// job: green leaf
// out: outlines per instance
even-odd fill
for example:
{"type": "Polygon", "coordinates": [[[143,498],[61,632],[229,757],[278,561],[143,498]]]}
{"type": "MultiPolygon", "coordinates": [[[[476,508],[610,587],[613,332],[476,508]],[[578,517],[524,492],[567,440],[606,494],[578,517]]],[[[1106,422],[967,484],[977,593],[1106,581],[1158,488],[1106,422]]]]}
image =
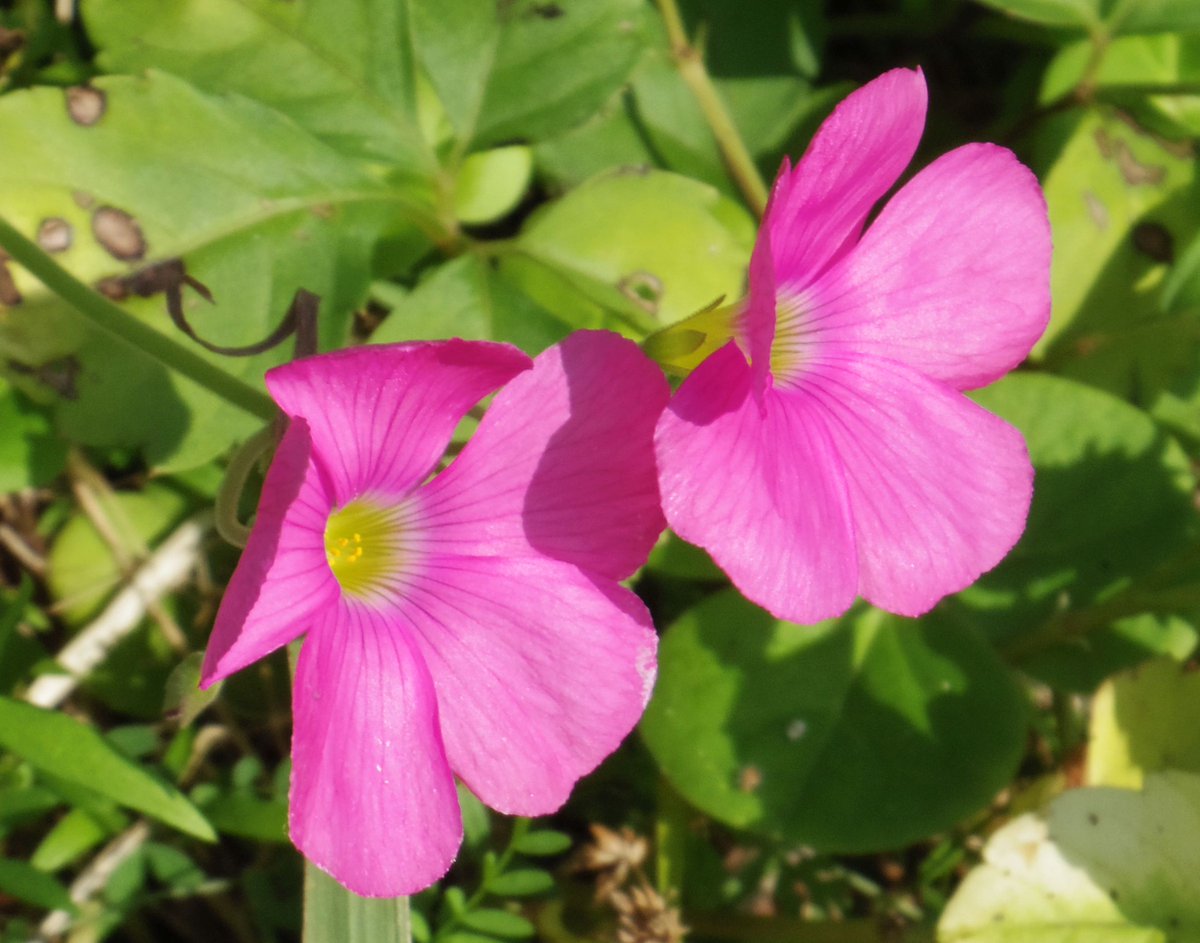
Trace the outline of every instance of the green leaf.
{"type": "Polygon", "coordinates": [[[572,842],[570,836],[560,832],[546,829],[531,831],[520,837],[514,844],[515,850],[524,855],[537,857],[542,856],[554,856],[564,853],[570,849],[572,842]]]}
{"type": "MultiPolygon", "coordinates": [[[[189,273],[207,286],[217,303],[210,305],[185,287],[185,310],[195,329],[211,342],[233,346],[258,342],[275,328],[301,285],[323,297],[319,337],[324,348],[344,343],[351,310],[365,298],[373,252],[384,235],[426,247],[411,220],[426,218],[431,197],[427,184],[389,184],[313,137],[280,113],[243,98],[206,96],[170,75],[153,72],[144,77],[97,79],[93,94],[105,96],[106,108],[95,124],[79,125],[69,117],[62,90],[42,88],[0,98],[0,123],[5,127],[5,146],[0,155],[0,197],[8,220],[31,237],[51,224],[69,235],[70,246],[54,254],[73,274],[89,282],[128,276],[137,264],[181,258],[189,273]],[[98,218],[126,240],[124,246],[107,235],[107,250],[92,232],[98,218]]],[[[97,446],[142,446],[150,463],[175,470],[204,463],[256,429],[258,422],[91,327],[16,266],[9,265],[23,300],[6,313],[0,332],[7,356],[34,371],[21,382],[55,400],[58,429],[72,440],[97,446]]],[[[240,359],[218,358],[223,367],[256,384],[266,369],[291,355],[287,345],[262,355],[240,359]]],[[[149,298],[130,298],[128,309],[163,331],[174,334],[161,292],[149,298]]]]}
{"type": "Polygon", "coordinates": [[[1085,780],[1091,785],[1108,785],[1136,789],[1141,788],[1147,776],[1167,769],[1200,774],[1200,728],[1193,722],[1200,710],[1200,674],[1187,670],[1174,659],[1159,659],[1112,678],[1097,690],[1092,704],[1085,780]]]}
{"type": "Polygon", "coordinates": [[[476,0],[412,0],[412,17],[418,55],[452,126],[462,142],[469,141],[474,133],[490,74],[495,67],[497,51],[502,30],[497,5],[476,0]]]}
{"type": "Polygon", "coordinates": [[[372,899],[358,897],[310,862],[305,861],[303,943],[409,943],[411,937],[409,927],[409,902],[407,897],[372,899]]]}
{"type": "Polygon", "coordinates": [[[527,146],[513,145],[472,154],[464,162],[458,172],[455,193],[455,214],[459,221],[471,225],[493,222],[506,215],[517,205],[530,183],[532,168],[532,153],[527,146]]]}
{"type": "Polygon", "coordinates": [[[215,834],[206,820],[178,790],[118,753],[95,730],[62,714],[44,710],[6,698],[0,698],[0,746],[23,758],[32,766],[164,822],[181,831],[207,841],[215,840],[215,834]]]}
{"type": "Polygon", "coordinates": [[[514,897],[540,894],[551,890],[554,886],[553,878],[546,871],[532,869],[518,869],[505,872],[488,881],[486,886],[489,893],[502,897],[514,897]]]}
{"type": "Polygon", "coordinates": [[[946,827],[986,804],[1009,779],[1022,752],[1025,734],[1022,698],[1006,670],[976,633],[930,617],[915,623],[863,607],[840,619],[808,627],[782,623],[730,591],[714,595],[687,613],[667,630],[660,647],[658,685],[640,728],[645,741],[671,784],[698,808],[730,824],[831,851],[862,852],[899,847],[946,827]]]}
{"type": "Polygon", "coordinates": [[[531,937],[535,934],[535,929],[532,923],[520,915],[504,910],[489,908],[481,908],[466,911],[461,918],[463,924],[473,930],[500,937],[517,939],[531,937]]]}
{"type": "MultiPolygon", "coordinates": [[[[1034,374],[1016,374],[972,396],[983,406],[1015,425],[1025,435],[1037,477],[1025,535],[1006,559],[971,588],[955,597],[950,608],[963,607],[1002,644],[1017,642],[1025,633],[1038,630],[1049,618],[1094,606],[1133,584],[1194,539],[1197,523],[1191,495],[1196,482],[1186,455],[1145,413],[1100,391],[1064,379],[1034,374]]],[[[1057,658],[1089,658],[1088,646],[1064,639],[1057,658]]],[[[1098,662],[1101,676],[1132,661],[1098,662]]],[[[1144,656],[1144,650],[1134,647],[1133,662],[1144,656]]],[[[1023,663],[1027,669],[1038,671],[1037,663],[1023,663]]]]}
{"type": "Polygon", "coordinates": [[[501,271],[513,277],[538,302],[579,326],[606,326],[605,318],[619,318],[635,333],[679,320],[725,295],[733,300],[741,296],[755,223],[742,208],[702,183],[672,174],[650,171],[612,173],[595,178],[534,215],[516,241],[516,252],[502,257],[501,271]]]}
{"type": "Polygon", "coordinates": [[[1195,892],[1195,878],[1200,865],[1200,776],[1173,772],[1149,775],[1141,792],[1105,787],[1073,789],[1055,799],[1044,815],[1023,814],[991,836],[984,850],[984,862],[967,876],[944,912],[938,926],[938,943],[1190,943],[1200,937],[1200,898],[1195,892]]]}
{"type": "Polygon", "coordinates": [[[435,267],[415,290],[399,299],[381,325],[370,337],[373,343],[458,337],[471,340],[492,340],[509,342],[534,355],[567,335],[574,326],[531,299],[504,274],[486,260],[473,255],[466,255],[435,267]]]}
{"type": "Polygon", "coordinates": [[[535,0],[515,0],[501,8],[502,28],[475,135],[480,144],[494,144],[517,138],[538,140],[580,124],[618,90],[640,55],[645,43],[645,5],[639,0],[560,0],[552,5],[535,0]]]}
{"type": "Polygon", "coordinates": [[[210,801],[201,803],[202,811],[212,826],[220,832],[261,842],[284,843],[288,842],[286,798],[265,799],[245,791],[237,791],[218,795],[210,801]]]}
{"type": "Polygon", "coordinates": [[[1026,19],[1049,26],[1067,26],[1090,30],[1098,28],[1102,18],[1101,4],[1105,0],[976,0],[984,5],[991,7],[1016,18],[1026,19]]]}
{"type": "Polygon", "coordinates": [[[45,872],[53,872],[77,860],[109,836],[111,832],[84,810],[76,808],[71,810],[59,820],[40,842],[30,859],[31,866],[45,872]]]}
{"type": "Polygon", "coordinates": [[[0,493],[4,493],[46,485],[64,469],[66,448],[64,443],[53,435],[50,422],[45,412],[18,390],[13,389],[7,382],[0,380],[0,493]]]}
{"type": "Polygon", "coordinates": [[[273,107],[340,150],[428,176],[434,165],[417,130],[413,53],[407,18],[408,4],[383,0],[367,0],[350,5],[331,0],[94,0],[83,9],[92,40],[101,48],[99,63],[108,72],[135,73],[154,68],[175,73],[203,90],[243,95],[273,107]]]}
{"type": "Polygon", "coordinates": [[[0,858],[0,890],[32,905],[50,910],[61,909],[74,913],[75,909],[66,890],[57,880],[23,861],[5,858],[0,858]]]}
{"type": "MultiPolygon", "coordinates": [[[[65,619],[75,625],[82,625],[96,614],[109,594],[121,582],[123,574],[106,542],[87,515],[77,512],[71,515],[55,537],[48,556],[48,586],[65,619]]],[[[102,501],[103,510],[117,534],[128,547],[151,547],[168,533],[187,514],[188,502],[184,495],[165,484],[151,483],[139,492],[115,492],[110,500],[102,501]]]]}
{"type": "Polygon", "coordinates": [[[1044,182],[1055,244],[1052,272],[1053,316],[1047,332],[1035,350],[1049,369],[1103,388],[1150,409],[1161,391],[1190,389],[1200,377],[1189,352],[1200,336],[1200,321],[1162,314],[1158,288],[1175,245],[1187,244],[1195,235],[1200,220],[1190,209],[1196,184],[1195,161],[1165,149],[1161,143],[1109,110],[1092,110],[1065,119],[1069,136],[1044,182]]]}
{"type": "Polygon", "coordinates": [[[171,672],[166,683],[164,694],[163,712],[165,716],[176,719],[180,727],[188,727],[219,696],[222,684],[217,684],[203,690],[198,687],[205,653],[195,652],[185,657],[171,672]]]}

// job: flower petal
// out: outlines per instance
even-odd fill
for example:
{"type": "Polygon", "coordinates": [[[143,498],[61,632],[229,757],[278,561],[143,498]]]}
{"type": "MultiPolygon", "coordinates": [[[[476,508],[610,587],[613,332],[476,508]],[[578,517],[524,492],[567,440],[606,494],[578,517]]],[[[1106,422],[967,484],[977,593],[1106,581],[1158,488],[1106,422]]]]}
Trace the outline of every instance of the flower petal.
{"type": "Polygon", "coordinates": [[[655,673],[656,638],[648,612],[635,595],[611,582],[593,580],[574,566],[547,558],[441,557],[431,562],[425,576],[400,605],[414,627],[413,635],[437,687],[443,737],[453,769],[485,804],[509,814],[536,815],[552,812],[565,801],[574,783],[617,747],[638,720],[649,697],[655,673]]]}
{"type": "Polygon", "coordinates": [[[808,317],[825,335],[875,356],[899,360],[959,389],[980,387],[1000,377],[1023,360],[1049,321],[1051,236],[1045,201],[1034,175],[1003,147],[975,144],[958,148],[931,164],[898,192],[856,246],[807,293],[808,317]]]}
{"type": "Polygon", "coordinates": [[[530,366],[529,358],[515,348],[500,344],[454,340],[442,342],[368,346],[334,352],[297,361],[270,370],[265,378],[271,394],[287,414],[306,418],[311,430],[314,459],[328,477],[334,503],[339,507],[365,492],[397,497],[411,490],[431,472],[445,450],[458,422],[479,400],[530,366]]]}
{"type": "Polygon", "coordinates": [[[607,331],[576,332],[535,359],[533,370],[514,379],[495,398],[476,433],[457,460],[422,491],[419,498],[428,548],[455,555],[550,556],[620,580],[642,565],[665,524],[660,507],[653,444],[654,428],[670,394],[660,370],[631,342],[607,331]]]}
{"type": "Polygon", "coordinates": [[[880,76],[845,98],[821,126],[810,146],[793,171],[783,164],[763,226],[769,230],[774,256],[776,278],[781,285],[808,285],[856,239],[871,209],[895,183],[914,154],[924,126],[927,92],[921,70],[894,69],[880,76]]]}
{"type": "Polygon", "coordinates": [[[304,419],[291,419],[265,479],[255,522],[246,546],[220,604],[202,668],[202,684],[206,687],[263,657],[302,634],[317,611],[333,602],[339,592],[324,555],[324,531],[331,501],[310,458],[311,444],[308,427],[304,419]]]}
{"type": "Polygon", "coordinates": [[[401,628],[369,606],[345,602],[329,608],[302,644],[294,689],[293,767],[289,817],[291,838],[307,858],[360,896],[387,897],[412,894],[437,881],[451,865],[461,841],[462,824],[453,777],[447,763],[438,726],[437,704],[427,668],[401,628]]]}
{"type": "Polygon", "coordinates": [[[778,617],[798,622],[814,622],[845,611],[854,599],[856,587],[855,547],[840,467],[821,413],[801,398],[768,387],[759,402],[751,393],[751,370],[735,346],[730,345],[708,359],[683,384],[659,423],[656,441],[665,514],[672,529],[684,539],[705,548],[746,596],[778,617]]]}
{"type": "Polygon", "coordinates": [[[1001,560],[1023,532],[1032,492],[1033,471],[1022,436],[1017,430],[945,385],[892,362],[843,360],[822,363],[800,393],[820,402],[845,473],[857,539],[861,594],[875,605],[901,615],[921,615],[948,594],[964,588],[1001,560]]]}

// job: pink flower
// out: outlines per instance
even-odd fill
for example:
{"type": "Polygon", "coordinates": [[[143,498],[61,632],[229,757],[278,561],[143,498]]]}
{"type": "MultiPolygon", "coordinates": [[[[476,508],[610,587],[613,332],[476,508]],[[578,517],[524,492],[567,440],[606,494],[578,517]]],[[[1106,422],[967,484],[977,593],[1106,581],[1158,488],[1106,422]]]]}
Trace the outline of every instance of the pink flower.
{"type": "Polygon", "coordinates": [[[508,814],[537,815],[559,808],[575,783],[617,746],[641,715],[654,679],[656,638],[645,606],[618,582],[641,564],[662,528],[652,444],[653,426],[669,395],[661,374],[633,344],[610,333],[576,333],[533,361],[508,345],[455,341],[360,348],[297,361],[268,373],[268,388],[290,420],[265,482],[255,527],[222,603],[204,664],[203,682],[210,685],[307,632],[295,678],[290,833],[304,855],[361,896],[392,896],[414,892],[438,880],[454,859],[463,832],[453,776],[457,775],[487,804],[508,814]],[[477,401],[504,383],[470,443],[448,468],[431,478],[458,422],[477,401]]]}
{"type": "Polygon", "coordinates": [[[921,72],[895,69],[850,95],[826,121],[794,171],[784,162],[750,264],[749,292],[736,339],[705,360],[683,384],[658,424],[656,440],[665,515],[679,536],[706,548],[744,594],[782,619],[808,623],[841,614],[859,594],[880,608],[916,616],[995,565],[1021,536],[1031,495],[1032,469],[1020,433],[960,394],[998,379],[1023,360],[1048,321],[1050,237],[1046,205],[1034,176],[1005,149],[987,144],[964,145],[935,161],[899,190],[864,232],[867,215],[901,175],[916,149],[924,121],[927,91],[921,72]]]}

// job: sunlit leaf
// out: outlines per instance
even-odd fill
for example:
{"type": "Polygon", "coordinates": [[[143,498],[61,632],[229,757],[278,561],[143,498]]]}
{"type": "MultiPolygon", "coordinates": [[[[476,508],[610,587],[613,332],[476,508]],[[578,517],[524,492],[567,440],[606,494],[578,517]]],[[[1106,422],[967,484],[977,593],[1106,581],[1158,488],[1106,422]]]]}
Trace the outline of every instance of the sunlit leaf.
{"type": "Polygon", "coordinates": [[[1147,776],[1170,769],[1200,774],[1200,727],[1194,721],[1200,710],[1200,674],[1186,670],[1177,660],[1159,659],[1112,678],[1097,691],[1092,706],[1086,774],[1088,784],[1141,788],[1147,776]]]}
{"type": "Polygon", "coordinates": [[[943,914],[938,927],[939,943],[1186,943],[1200,938],[1200,899],[1195,892],[1195,876],[1200,866],[1200,776],[1175,772],[1149,775],[1141,792],[1103,787],[1070,790],[1053,801],[1044,816],[1024,814],[993,834],[984,850],[984,862],[967,876],[943,914]]]}
{"type": "Polygon", "coordinates": [[[82,8],[105,71],[136,74],[148,68],[171,71],[204,90],[237,93],[276,108],[339,150],[372,158],[423,176],[432,170],[432,160],[417,132],[413,55],[406,3],[378,0],[349,4],[333,0],[91,0],[82,8]]]}
{"type": "MultiPolygon", "coordinates": [[[[103,97],[103,110],[91,125],[71,120],[63,90],[46,88],[11,94],[0,100],[5,146],[0,156],[0,202],[9,221],[55,250],[55,259],[89,282],[128,276],[145,264],[176,258],[213,293],[215,305],[184,287],[184,307],[198,333],[217,344],[252,344],[271,334],[300,286],[323,296],[319,330],[325,347],[344,343],[350,310],[365,296],[374,245],[384,233],[410,233],[427,195],[420,185],[390,185],[328,147],[281,114],[243,98],[205,96],[170,75],[152,73],[144,77],[99,79],[89,94],[103,97]]],[[[99,445],[142,446],[152,464],[176,468],[200,465],[255,429],[257,421],[183,380],[118,341],[88,327],[22,270],[12,272],[23,301],[2,310],[0,337],[8,357],[29,367],[21,381],[55,399],[59,429],[75,441],[99,445]]],[[[162,290],[148,298],[131,298],[128,308],[151,324],[190,344],[170,323],[162,290]]],[[[265,368],[290,355],[286,346],[257,357],[219,360],[223,367],[257,384],[265,368]]]]}

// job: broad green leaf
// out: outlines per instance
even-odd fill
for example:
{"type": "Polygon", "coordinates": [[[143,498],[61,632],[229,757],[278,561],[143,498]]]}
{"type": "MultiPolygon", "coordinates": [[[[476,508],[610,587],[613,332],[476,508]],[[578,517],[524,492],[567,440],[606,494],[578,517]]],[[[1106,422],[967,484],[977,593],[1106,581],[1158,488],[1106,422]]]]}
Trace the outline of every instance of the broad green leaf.
{"type": "Polygon", "coordinates": [[[1086,78],[1095,89],[1118,89],[1124,87],[1168,86],[1187,83],[1194,85],[1200,78],[1200,35],[1165,34],[1161,35],[1119,37],[1106,45],[1098,67],[1088,75],[1095,49],[1091,41],[1084,40],[1064,47],[1052,60],[1044,75],[1040,97],[1041,103],[1049,103],[1071,92],[1086,78]]]}
{"type": "Polygon", "coordinates": [[[455,185],[455,213],[458,220],[469,225],[488,223],[499,219],[512,210],[524,195],[530,183],[532,168],[532,153],[528,147],[514,145],[471,154],[459,169],[455,185]]]}
{"type": "Polygon", "coordinates": [[[842,618],[814,626],[783,624],[729,590],[706,600],[672,624],[661,641],[658,686],[641,725],[642,736],[671,784],[692,803],[725,823],[832,851],[861,852],[899,847],[947,827],[986,804],[1010,778],[1022,752],[1025,735],[1023,699],[1006,669],[976,633],[930,618],[915,623],[863,607],[842,618]]]}
{"type": "Polygon", "coordinates": [[[1096,29],[1102,20],[1101,5],[1106,0],[976,0],[981,3],[1014,17],[1052,26],[1066,26],[1084,29],[1096,29]]]}
{"type": "Polygon", "coordinates": [[[333,878],[306,860],[305,864],[303,934],[303,943],[409,943],[411,936],[409,920],[409,902],[407,897],[372,899],[359,897],[342,886],[333,878]]]}
{"type": "Polygon", "coordinates": [[[1065,46],[1050,63],[1043,78],[1040,100],[1045,105],[1064,99],[1082,87],[1117,104],[1138,122],[1171,138],[1194,137],[1200,132],[1200,33],[1190,35],[1170,34],[1118,37],[1105,45],[1097,67],[1095,62],[1096,46],[1090,39],[1065,46]]]}
{"type": "Polygon", "coordinates": [[[489,75],[495,67],[502,27],[498,5],[480,0],[412,0],[412,20],[417,54],[453,128],[461,139],[469,141],[478,122],[489,75]]]}
{"type": "Polygon", "coordinates": [[[1160,391],[1194,385],[1200,378],[1200,365],[1192,354],[1200,334],[1200,323],[1194,318],[1167,316],[1160,311],[1159,284],[1175,246],[1186,244],[1196,232],[1200,219],[1192,210],[1196,189],[1195,160],[1165,149],[1161,143],[1112,112],[1093,109],[1068,120],[1070,135],[1044,182],[1055,244],[1052,273],[1053,315],[1049,329],[1035,350],[1047,367],[1152,407],[1160,391]]]}
{"type": "Polygon", "coordinates": [[[530,856],[552,856],[564,853],[570,849],[572,843],[570,836],[563,833],[546,829],[529,832],[519,838],[514,846],[519,853],[530,856]]]}
{"type": "Polygon", "coordinates": [[[1148,775],[1142,792],[1103,787],[1073,789],[1053,800],[1045,815],[1023,814],[989,838],[982,863],[969,874],[944,911],[938,926],[938,943],[1192,943],[1200,937],[1200,895],[1196,894],[1196,875],[1200,870],[1200,776],[1173,772],[1148,775]]]}
{"type": "Polygon", "coordinates": [[[205,840],[213,840],[215,835],[207,821],[178,790],[115,751],[95,730],[62,714],[44,710],[5,698],[0,698],[0,746],[24,759],[33,767],[162,821],[183,832],[205,840]]]}
{"type": "MultiPolygon", "coordinates": [[[[1014,424],[1025,436],[1036,472],[1033,501],[1024,536],[1005,560],[970,589],[958,595],[950,607],[965,606],[999,643],[1007,644],[1039,629],[1050,619],[1105,601],[1134,582],[1195,539],[1197,519],[1191,496],[1196,482],[1185,453],[1145,413],[1100,391],[1062,378],[1032,374],[1016,374],[972,396],[983,406],[1014,424]]],[[[1058,657],[1088,656],[1087,644],[1064,639],[1058,657]]]]}
{"type": "Polygon", "coordinates": [[[383,343],[453,337],[475,340],[494,340],[512,343],[530,353],[536,353],[565,337],[574,325],[536,303],[486,260],[467,254],[438,266],[413,291],[397,301],[388,316],[371,337],[372,342],[383,343]]]}
{"type": "Polygon", "coordinates": [[[0,890],[18,899],[45,909],[62,909],[74,912],[75,908],[66,890],[55,878],[22,861],[9,858],[0,858],[0,890]]]}
{"type": "Polygon", "coordinates": [[[582,122],[615,95],[644,48],[646,11],[638,0],[561,0],[555,3],[527,0],[498,4],[483,0],[414,0],[414,19],[418,54],[463,145],[472,142],[487,145],[522,139],[535,141],[562,132],[582,122]]]}
{"type": "Polygon", "coordinates": [[[90,0],[82,9],[105,71],[133,73],[153,68],[173,72],[200,88],[216,92],[234,92],[273,107],[336,148],[428,177],[434,167],[417,130],[413,53],[407,18],[408,4],[391,0],[368,0],[347,5],[339,0],[90,0]]]}
{"type": "Polygon", "coordinates": [[[65,463],[65,444],[53,435],[50,422],[44,411],[18,390],[13,389],[7,382],[0,380],[0,494],[48,484],[62,470],[65,463]]]}
{"type": "MultiPolygon", "coordinates": [[[[422,216],[428,195],[419,187],[386,184],[313,137],[284,116],[240,97],[208,97],[166,73],[151,73],[145,77],[98,79],[91,94],[105,96],[105,110],[95,123],[81,126],[70,118],[62,90],[46,88],[11,94],[0,100],[6,144],[0,156],[0,201],[10,222],[57,250],[54,256],[79,277],[91,282],[130,274],[137,265],[179,257],[216,298],[212,306],[184,287],[185,309],[198,333],[217,344],[239,345],[257,342],[273,331],[300,286],[322,295],[321,342],[326,348],[344,342],[350,312],[365,297],[372,254],[381,235],[413,233],[411,219],[422,216]],[[105,235],[107,250],[92,232],[97,224],[105,235]]],[[[150,463],[174,469],[202,464],[256,428],[256,421],[89,326],[21,270],[10,265],[23,300],[0,316],[0,338],[8,357],[34,369],[22,382],[55,398],[58,427],[68,437],[86,444],[143,447],[150,463]]],[[[257,383],[264,369],[291,355],[287,345],[264,355],[241,359],[219,358],[223,367],[257,383]]],[[[188,343],[170,324],[162,293],[128,302],[131,312],[188,343]]]]}
{"type": "Polygon", "coordinates": [[[755,223],[743,209],[708,186],[681,176],[654,171],[625,171],[598,176],[535,214],[517,239],[514,252],[501,258],[501,271],[515,278],[536,301],[578,326],[607,326],[604,318],[615,316],[636,333],[679,320],[726,295],[731,301],[741,296],[755,223]]]}
{"type": "Polygon", "coordinates": [[[1147,776],[1168,769],[1200,774],[1200,727],[1194,721],[1200,710],[1200,674],[1187,670],[1174,659],[1158,659],[1112,678],[1097,691],[1092,703],[1085,780],[1091,785],[1117,786],[1135,789],[1141,788],[1147,776]]]}
{"type": "Polygon", "coordinates": [[[1192,0],[1137,0],[1133,2],[1121,2],[1117,0],[1108,0],[1111,11],[1107,19],[1110,31],[1122,33],[1144,33],[1200,31],[1200,6],[1192,0]]]}
{"type": "MultiPolygon", "coordinates": [[[[611,96],[626,78],[644,48],[646,8],[640,0],[560,0],[552,5],[535,0],[517,0],[499,7],[502,28],[475,135],[480,144],[494,144],[517,138],[538,140],[580,124],[611,96]]],[[[480,4],[486,16],[493,5],[480,4]]]]}

